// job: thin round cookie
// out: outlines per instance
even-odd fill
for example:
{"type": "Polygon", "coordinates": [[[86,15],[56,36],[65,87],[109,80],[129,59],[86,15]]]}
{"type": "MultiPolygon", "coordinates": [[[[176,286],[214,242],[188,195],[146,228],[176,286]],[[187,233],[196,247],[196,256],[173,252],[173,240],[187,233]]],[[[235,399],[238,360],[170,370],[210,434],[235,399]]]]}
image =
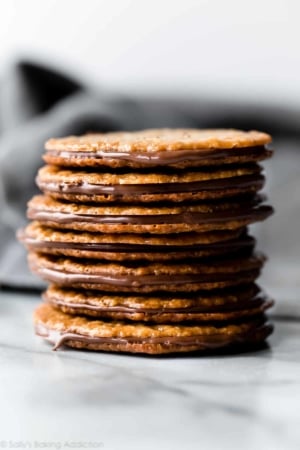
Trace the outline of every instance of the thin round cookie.
{"type": "Polygon", "coordinates": [[[261,167],[255,163],[247,166],[240,166],[224,169],[195,171],[159,172],[139,172],[115,173],[68,170],[54,166],[46,166],[41,168],[36,179],[37,184],[41,191],[55,199],[86,203],[109,203],[113,202],[128,203],[149,203],[165,201],[177,203],[185,201],[207,200],[234,197],[257,192],[264,186],[265,178],[261,173],[261,167]]]}
{"type": "Polygon", "coordinates": [[[147,235],[127,235],[119,234],[113,235],[107,234],[58,230],[43,226],[36,222],[32,222],[23,230],[19,230],[17,237],[26,246],[28,250],[46,254],[79,258],[102,259],[112,261],[136,261],[140,260],[157,261],[162,261],[192,258],[208,258],[213,256],[231,254],[250,254],[255,246],[255,239],[247,235],[244,230],[204,233],[186,233],[182,235],[159,235],[155,237],[147,235]]]}
{"type": "Polygon", "coordinates": [[[142,263],[127,262],[119,263],[99,262],[95,260],[82,260],[38,254],[31,251],[28,256],[31,270],[45,280],[61,286],[100,290],[106,292],[133,292],[138,293],[161,292],[191,292],[229,287],[253,282],[257,278],[266,258],[260,254],[236,258],[219,258],[217,262],[201,263],[192,261],[188,262],[142,263]]]}
{"type": "Polygon", "coordinates": [[[29,219],[35,220],[46,226],[53,228],[115,234],[120,233],[138,233],[165,234],[174,233],[205,232],[215,230],[235,230],[258,221],[264,220],[273,213],[273,209],[268,205],[260,204],[260,198],[256,196],[233,202],[202,204],[175,206],[160,206],[119,205],[109,206],[87,205],[75,203],[68,203],[45,196],[36,196],[28,204],[27,215],[29,219]]]}
{"type": "Polygon", "coordinates": [[[51,285],[43,295],[44,300],[52,305],[57,309],[69,314],[96,317],[101,319],[126,320],[162,323],[174,323],[190,321],[205,322],[239,320],[246,317],[252,317],[260,314],[272,306],[273,302],[260,292],[254,285],[216,292],[199,294],[188,297],[183,295],[179,297],[167,295],[155,297],[151,296],[135,296],[115,294],[115,295],[92,291],[69,289],[51,285]]]}
{"type": "Polygon", "coordinates": [[[57,139],[51,139],[46,143],[44,159],[48,164],[70,167],[99,167],[104,166],[113,168],[128,167],[132,168],[166,166],[178,168],[208,166],[223,164],[229,164],[255,162],[271,157],[272,152],[266,149],[265,145],[271,143],[271,138],[268,134],[256,131],[245,131],[229,129],[153,129],[134,132],[117,132],[101,134],[90,134],[82,136],[73,136],[57,139]]]}
{"type": "Polygon", "coordinates": [[[234,346],[241,348],[263,342],[272,332],[273,328],[267,323],[263,314],[259,317],[236,324],[208,325],[176,325],[168,324],[150,325],[139,322],[132,324],[120,321],[114,321],[110,322],[69,315],[54,309],[50,304],[42,304],[35,310],[34,317],[35,331],[37,335],[54,344],[55,350],[62,346],[66,346],[74,348],[101,351],[138,353],[147,354],[157,354],[212,350],[234,346]]]}

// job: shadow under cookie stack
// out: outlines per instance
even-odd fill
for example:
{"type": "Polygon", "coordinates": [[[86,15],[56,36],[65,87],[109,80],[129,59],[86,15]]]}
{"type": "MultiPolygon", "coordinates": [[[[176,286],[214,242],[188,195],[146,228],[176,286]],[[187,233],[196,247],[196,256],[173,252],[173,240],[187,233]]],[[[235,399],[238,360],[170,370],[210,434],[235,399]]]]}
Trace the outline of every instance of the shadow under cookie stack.
{"type": "Polygon", "coordinates": [[[34,317],[36,333],[54,344],[54,349],[63,345],[92,350],[156,354],[236,348],[241,350],[262,343],[273,330],[264,313],[272,304],[255,282],[264,263],[264,256],[254,250],[256,240],[248,234],[248,225],[266,219],[272,212],[272,208],[264,203],[265,198],[259,193],[266,181],[258,162],[272,156],[266,146],[271,140],[269,135],[257,131],[219,130],[160,130],[98,134],[48,140],[44,157],[47,164],[38,172],[37,183],[43,194],[33,198],[28,204],[28,217],[33,221],[19,233],[19,238],[29,250],[29,263],[32,271],[51,284],[43,295],[44,302],[36,309],[34,317]]]}

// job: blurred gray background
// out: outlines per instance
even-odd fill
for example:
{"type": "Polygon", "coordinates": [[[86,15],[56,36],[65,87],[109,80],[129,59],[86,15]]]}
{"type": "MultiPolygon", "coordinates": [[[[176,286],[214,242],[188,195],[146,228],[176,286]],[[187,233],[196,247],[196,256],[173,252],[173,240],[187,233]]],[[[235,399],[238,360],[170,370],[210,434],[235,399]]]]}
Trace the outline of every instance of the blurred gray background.
{"type": "MultiPolygon", "coordinates": [[[[260,127],[274,134],[275,158],[266,164],[269,180],[266,186],[277,214],[265,223],[256,227],[256,232],[260,239],[260,246],[271,256],[262,281],[274,297],[279,299],[277,313],[284,315],[300,313],[298,302],[300,290],[300,154],[299,150],[300,132],[300,29],[299,25],[300,3],[296,0],[209,1],[199,0],[154,0],[150,1],[126,0],[46,0],[2,0],[0,6],[0,68],[2,74],[21,58],[49,65],[69,74],[106,96],[126,96],[131,99],[149,99],[146,112],[155,106],[152,118],[144,123],[159,125],[153,118],[162,108],[159,102],[161,98],[177,99],[173,111],[185,108],[185,117],[201,117],[200,123],[219,126],[240,126],[246,128],[260,127]],[[206,113],[210,121],[205,121],[206,113]]],[[[11,105],[6,102],[1,115],[11,114],[11,105]]],[[[2,268],[8,274],[15,269],[6,263],[2,268]]],[[[33,175],[28,170],[28,181],[33,175]]],[[[35,124],[33,130],[42,129],[35,124]]]]}
{"type": "Polygon", "coordinates": [[[253,101],[281,102],[298,107],[300,100],[299,78],[300,70],[299,50],[300,34],[299,20],[300,14],[300,3],[296,0],[254,0],[250,1],[228,0],[154,0],[150,1],[128,0],[25,0],[2,0],[0,19],[0,61],[1,67],[20,55],[33,56],[48,63],[50,59],[61,67],[79,74],[96,84],[101,84],[108,89],[123,91],[127,94],[148,93],[165,93],[193,97],[205,93],[208,97],[233,99],[239,101],[241,97],[253,101]]]}

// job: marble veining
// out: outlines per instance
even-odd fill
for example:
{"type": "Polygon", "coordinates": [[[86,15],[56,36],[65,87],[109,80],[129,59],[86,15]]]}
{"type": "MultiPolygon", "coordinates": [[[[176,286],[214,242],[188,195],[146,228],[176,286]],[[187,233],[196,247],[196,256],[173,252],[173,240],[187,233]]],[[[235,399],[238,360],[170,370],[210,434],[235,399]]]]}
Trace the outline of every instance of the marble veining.
{"type": "Polygon", "coordinates": [[[52,352],[50,346],[33,334],[31,317],[33,309],[39,300],[38,295],[8,293],[2,292],[0,296],[0,397],[1,401],[0,432],[0,448],[99,448],[115,450],[154,449],[162,450],[191,449],[230,449],[299,450],[300,445],[300,318],[295,320],[275,318],[276,331],[270,340],[270,346],[258,352],[241,355],[219,356],[144,357],[66,350],[52,352]]]}

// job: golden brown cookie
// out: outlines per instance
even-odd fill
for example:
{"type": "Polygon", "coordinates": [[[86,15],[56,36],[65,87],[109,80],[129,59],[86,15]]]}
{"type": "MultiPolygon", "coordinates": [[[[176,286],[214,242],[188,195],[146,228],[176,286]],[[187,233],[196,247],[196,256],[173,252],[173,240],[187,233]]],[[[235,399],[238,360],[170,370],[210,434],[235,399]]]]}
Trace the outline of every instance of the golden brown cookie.
{"type": "Polygon", "coordinates": [[[236,258],[220,258],[216,261],[203,263],[192,261],[185,261],[160,263],[150,262],[134,262],[112,263],[93,260],[81,260],[38,254],[31,252],[29,256],[29,263],[32,271],[47,281],[63,286],[100,290],[107,292],[133,292],[137,293],[160,292],[193,292],[201,290],[208,290],[240,285],[253,282],[258,276],[265,260],[264,256],[260,254],[236,258]]]}
{"type": "Polygon", "coordinates": [[[127,235],[119,234],[113,235],[107,234],[57,230],[40,225],[39,222],[33,222],[24,229],[18,232],[18,238],[28,249],[42,253],[69,257],[99,259],[114,261],[129,260],[133,261],[142,260],[157,261],[174,260],[190,258],[206,258],[218,255],[233,254],[248,254],[254,249],[255,241],[242,230],[205,233],[186,233],[179,238],[178,235],[159,235],[155,238],[151,235],[127,235]]]}
{"type": "Polygon", "coordinates": [[[272,331],[263,313],[274,303],[264,295],[255,283],[264,264],[265,256],[254,252],[255,240],[248,235],[247,225],[266,219],[273,211],[259,192],[264,185],[265,179],[259,162],[271,156],[272,152],[266,146],[272,141],[269,135],[261,132],[226,129],[155,129],[133,132],[99,133],[48,140],[44,157],[47,165],[39,171],[36,181],[43,194],[35,197],[29,202],[27,216],[34,221],[17,234],[29,251],[28,260],[32,271],[51,284],[43,294],[45,302],[36,309],[34,318],[36,334],[54,343],[56,349],[63,345],[91,350],[155,354],[211,350],[236,346],[240,348],[263,342],[272,331]]]}
{"type": "Polygon", "coordinates": [[[54,166],[46,166],[40,169],[36,181],[40,190],[56,199],[86,203],[105,203],[115,202],[126,203],[159,202],[163,201],[174,202],[205,200],[233,197],[256,192],[263,188],[265,179],[261,172],[261,167],[256,164],[250,164],[246,166],[238,166],[225,169],[189,171],[147,172],[133,172],[117,173],[68,170],[54,166]]]}
{"type": "Polygon", "coordinates": [[[202,322],[238,320],[242,318],[261,314],[268,308],[272,306],[273,302],[262,294],[254,284],[228,290],[215,291],[211,293],[195,294],[191,296],[172,296],[168,295],[155,297],[151,296],[135,296],[116,294],[105,294],[98,291],[61,288],[52,284],[43,295],[44,300],[66,313],[77,315],[84,315],[103,319],[140,321],[162,323],[193,321],[198,321],[202,322]]]}
{"type": "Polygon", "coordinates": [[[50,304],[42,304],[36,310],[34,316],[35,330],[36,334],[53,343],[55,350],[63,345],[75,348],[100,351],[157,354],[183,352],[218,349],[237,345],[241,347],[259,343],[265,340],[272,333],[272,326],[267,324],[263,315],[253,319],[249,319],[236,324],[226,323],[216,325],[195,325],[167,324],[152,325],[139,322],[130,324],[120,321],[103,321],[68,315],[55,309],[50,304]]]}
{"type": "Polygon", "coordinates": [[[160,234],[196,232],[205,232],[215,230],[236,230],[254,222],[263,220],[272,214],[273,210],[269,205],[261,205],[259,197],[241,199],[231,202],[212,202],[208,204],[199,203],[191,205],[171,206],[155,205],[157,206],[121,205],[109,206],[71,203],[55,200],[46,196],[36,196],[28,203],[28,218],[35,220],[46,226],[55,228],[113,234],[118,233],[143,233],[160,234]]]}
{"type": "Polygon", "coordinates": [[[271,142],[271,138],[268,134],[256,131],[245,131],[225,129],[155,129],[133,132],[117,132],[102,134],[90,134],[78,137],[74,136],[58,139],[51,139],[46,144],[46,153],[44,157],[45,161],[50,164],[71,167],[77,166],[82,167],[106,166],[115,168],[122,167],[130,167],[134,168],[145,167],[166,166],[179,168],[251,162],[261,160],[270,156],[271,152],[265,149],[265,145],[271,142]]]}

